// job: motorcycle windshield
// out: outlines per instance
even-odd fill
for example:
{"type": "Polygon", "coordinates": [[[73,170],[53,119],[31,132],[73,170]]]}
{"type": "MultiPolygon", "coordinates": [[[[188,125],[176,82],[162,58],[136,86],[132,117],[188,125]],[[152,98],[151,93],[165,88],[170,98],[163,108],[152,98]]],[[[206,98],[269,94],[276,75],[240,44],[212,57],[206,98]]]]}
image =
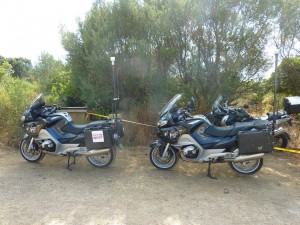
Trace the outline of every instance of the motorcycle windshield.
{"type": "Polygon", "coordinates": [[[30,104],[30,106],[25,110],[24,114],[29,112],[29,111],[37,108],[42,105],[44,105],[44,101],[42,97],[43,95],[41,92],[30,104]]]}
{"type": "Polygon", "coordinates": [[[182,95],[183,94],[178,94],[174,96],[165,106],[160,113],[159,117],[160,116],[161,117],[167,113],[172,109],[173,109],[177,102],[181,99],[182,95]]]}
{"type": "Polygon", "coordinates": [[[222,99],[223,101],[223,96],[221,95],[219,95],[215,101],[212,108],[213,112],[215,110],[213,109],[217,109],[221,103],[222,99]]]}

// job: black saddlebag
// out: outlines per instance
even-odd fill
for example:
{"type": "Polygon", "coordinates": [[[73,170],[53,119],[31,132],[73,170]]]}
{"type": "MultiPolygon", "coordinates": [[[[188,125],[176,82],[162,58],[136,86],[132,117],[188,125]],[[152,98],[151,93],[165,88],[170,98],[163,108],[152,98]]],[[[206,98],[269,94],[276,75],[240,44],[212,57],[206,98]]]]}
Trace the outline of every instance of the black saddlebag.
{"type": "Polygon", "coordinates": [[[273,138],[269,131],[268,131],[262,130],[264,131],[244,131],[240,132],[238,136],[239,152],[240,155],[254,154],[259,153],[268,153],[272,151],[273,149],[273,138]]]}
{"type": "Polygon", "coordinates": [[[284,100],[284,109],[287,113],[288,114],[293,114],[300,113],[300,96],[294,96],[292,97],[285,97],[284,100]]]}
{"type": "Polygon", "coordinates": [[[92,150],[104,149],[112,147],[112,134],[111,129],[107,128],[95,127],[97,128],[93,128],[87,129],[84,131],[85,143],[87,149],[90,150],[94,149],[92,150]]]}

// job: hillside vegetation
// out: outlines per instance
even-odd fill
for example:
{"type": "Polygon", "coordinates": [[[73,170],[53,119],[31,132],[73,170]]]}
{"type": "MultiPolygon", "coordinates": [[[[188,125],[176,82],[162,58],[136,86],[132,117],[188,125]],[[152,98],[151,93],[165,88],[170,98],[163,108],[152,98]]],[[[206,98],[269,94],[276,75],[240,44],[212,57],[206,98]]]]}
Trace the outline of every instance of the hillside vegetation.
{"type": "MultiPolygon", "coordinates": [[[[0,121],[1,133],[12,143],[20,138],[22,133],[18,127],[18,120],[29,103],[38,93],[43,92],[47,97],[47,104],[59,103],[62,97],[66,97],[65,106],[86,106],[96,112],[107,115],[112,112],[113,85],[112,67],[110,57],[116,57],[115,73],[117,94],[120,99],[118,107],[124,118],[144,123],[155,123],[157,114],[164,104],[176,93],[185,93],[189,96],[194,96],[196,100],[196,113],[208,113],[217,95],[223,94],[230,100],[237,100],[240,105],[247,103],[259,114],[272,110],[274,81],[274,74],[265,74],[274,64],[273,53],[267,52],[270,44],[280,48],[278,74],[278,105],[281,109],[283,97],[300,95],[300,60],[299,56],[300,26],[299,16],[300,12],[300,0],[229,1],[225,0],[118,0],[111,3],[100,0],[96,0],[84,20],[78,22],[78,30],[75,34],[62,29],[60,34],[63,45],[68,54],[65,62],[54,59],[52,55],[42,51],[37,64],[33,65],[29,59],[0,57],[0,121]]],[[[135,145],[146,144],[152,136],[153,130],[128,124],[125,143],[135,145]]]]}

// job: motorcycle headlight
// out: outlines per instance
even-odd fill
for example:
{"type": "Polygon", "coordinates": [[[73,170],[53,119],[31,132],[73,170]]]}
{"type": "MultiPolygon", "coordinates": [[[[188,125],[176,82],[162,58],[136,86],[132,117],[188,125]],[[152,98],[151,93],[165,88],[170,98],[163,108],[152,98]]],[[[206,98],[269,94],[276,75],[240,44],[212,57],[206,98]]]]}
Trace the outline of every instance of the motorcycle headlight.
{"type": "Polygon", "coordinates": [[[168,131],[168,135],[170,140],[176,142],[177,142],[178,138],[179,140],[180,134],[180,133],[178,129],[176,128],[170,128],[168,131]]]}
{"type": "Polygon", "coordinates": [[[169,121],[164,120],[160,120],[157,125],[158,127],[162,127],[166,125],[168,122],[169,121]]]}
{"type": "Polygon", "coordinates": [[[20,123],[23,123],[25,120],[25,116],[23,115],[20,119],[20,123]]]}

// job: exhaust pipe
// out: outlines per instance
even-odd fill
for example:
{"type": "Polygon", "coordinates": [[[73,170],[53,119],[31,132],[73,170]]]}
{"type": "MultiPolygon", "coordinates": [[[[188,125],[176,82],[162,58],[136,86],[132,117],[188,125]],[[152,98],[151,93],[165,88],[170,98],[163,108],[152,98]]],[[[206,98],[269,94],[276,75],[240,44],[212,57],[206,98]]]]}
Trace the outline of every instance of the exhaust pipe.
{"type": "Polygon", "coordinates": [[[260,154],[246,155],[242,155],[237,157],[233,159],[229,159],[225,161],[234,162],[242,162],[246,161],[253,160],[257,159],[262,158],[264,157],[264,153],[258,153],[260,154]]]}
{"type": "Polygon", "coordinates": [[[91,150],[84,153],[82,153],[82,155],[91,156],[93,156],[103,154],[108,154],[110,149],[103,149],[99,150],[91,150]]]}

